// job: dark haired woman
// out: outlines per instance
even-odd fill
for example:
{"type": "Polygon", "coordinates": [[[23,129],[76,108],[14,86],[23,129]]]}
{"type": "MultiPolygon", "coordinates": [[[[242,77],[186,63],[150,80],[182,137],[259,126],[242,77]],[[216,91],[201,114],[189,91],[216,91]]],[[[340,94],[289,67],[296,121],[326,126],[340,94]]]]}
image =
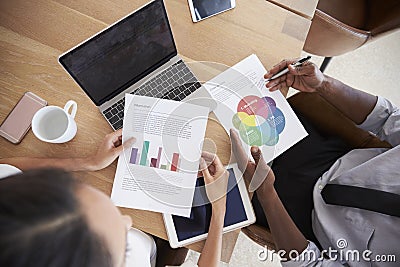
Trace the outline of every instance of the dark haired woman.
{"type": "MultiPolygon", "coordinates": [[[[17,158],[0,160],[0,176],[5,178],[0,180],[0,266],[14,267],[21,266],[83,266],[88,267],[155,266],[156,248],[152,237],[132,227],[130,216],[122,215],[106,195],[92,187],[77,181],[67,170],[96,170],[108,166],[123,150],[121,143],[121,131],[107,135],[95,156],[84,159],[37,159],[17,158]],[[53,166],[65,169],[45,169],[27,170],[36,167],[49,167],[53,166]]],[[[221,255],[222,233],[226,200],[225,195],[228,175],[218,158],[204,153],[201,163],[202,170],[206,184],[211,184],[218,179],[224,182],[217,188],[210,186],[206,189],[212,202],[213,213],[208,237],[199,261],[198,266],[217,266],[221,255]],[[211,163],[208,167],[205,160],[211,163]]],[[[182,266],[196,266],[193,262],[185,262],[182,266]]]]}

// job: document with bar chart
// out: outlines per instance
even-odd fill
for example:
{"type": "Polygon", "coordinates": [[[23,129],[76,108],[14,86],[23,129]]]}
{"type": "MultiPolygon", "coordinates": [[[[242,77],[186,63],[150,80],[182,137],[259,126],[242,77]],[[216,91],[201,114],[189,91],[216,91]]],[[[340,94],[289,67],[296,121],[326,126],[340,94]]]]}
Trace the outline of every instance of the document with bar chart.
{"type": "Polygon", "coordinates": [[[182,102],[127,94],[125,98],[125,103],[123,135],[124,150],[119,158],[111,196],[112,200],[117,206],[131,208],[147,210],[189,217],[191,209],[204,136],[209,112],[208,108],[182,102]],[[136,139],[133,143],[132,138],[136,139]]]}

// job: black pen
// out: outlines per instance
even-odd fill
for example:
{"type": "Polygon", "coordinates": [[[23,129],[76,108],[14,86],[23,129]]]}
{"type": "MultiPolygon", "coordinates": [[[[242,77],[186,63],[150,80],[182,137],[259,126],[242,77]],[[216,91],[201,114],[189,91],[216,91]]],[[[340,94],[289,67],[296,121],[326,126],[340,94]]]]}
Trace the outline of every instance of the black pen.
{"type": "MultiPolygon", "coordinates": [[[[269,79],[265,79],[265,82],[268,82],[275,79],[280,77],[289,72],[289,69],[287,68],[285,68],[270,78],[269,79]]],[[[302,58],[299,60],[291,64],[294,67],[302,66],[303,63],[311,59],[311,56],[307,56],[307,57],[302,58]]]]}

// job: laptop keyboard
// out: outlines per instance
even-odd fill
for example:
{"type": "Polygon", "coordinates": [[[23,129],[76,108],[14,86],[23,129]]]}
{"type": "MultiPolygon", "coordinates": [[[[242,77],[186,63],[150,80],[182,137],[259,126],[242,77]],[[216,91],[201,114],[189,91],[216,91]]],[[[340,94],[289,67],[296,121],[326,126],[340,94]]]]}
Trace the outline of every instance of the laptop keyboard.
{"type": "MultiPolygon", "coordinates": [[[[181,101],[202,86],[201,84],[182,60],[181,60],[176,63],[141,86],[130,94],[169,99],[177,101],[181,101]]],[[[105,116],[115,130],[122,128],[123,122],[125,99],[123,98],[109,108],[103,111],[104,116],[105,116]]]]}

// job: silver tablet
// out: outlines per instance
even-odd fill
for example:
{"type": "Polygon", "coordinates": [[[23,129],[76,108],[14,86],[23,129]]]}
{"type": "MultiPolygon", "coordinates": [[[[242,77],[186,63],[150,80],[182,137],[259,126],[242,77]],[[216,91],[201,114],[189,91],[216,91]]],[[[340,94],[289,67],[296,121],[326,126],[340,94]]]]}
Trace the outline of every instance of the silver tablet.
{"type": "Polygon", "coordinates": [[[235,7],[235,1],[237,0],[188,0],[190,10],[193,22],[197,22],[199,21],[218,14],[231,9],[235,7]]]}
{"type": "MultiPolygon", "coordinates": [[[[205,191],[203,178],[198,178],[194,198],[191,214],[189,218],[166,214],[163,215],[169,241],[172,248],[181,247],[207,238],[211,216],[211,204],[208,204],[208,199],[205,191]]],[[[227,189],[227,196],[226,211],[223,232],[227,232],[253,224],[256,220],[252,205],[248,195],[244,181],[242,178],[241,173],[238,169],[236,164],[232,164],[227,167],[229,173],[229,177],[227,189]]]]}

